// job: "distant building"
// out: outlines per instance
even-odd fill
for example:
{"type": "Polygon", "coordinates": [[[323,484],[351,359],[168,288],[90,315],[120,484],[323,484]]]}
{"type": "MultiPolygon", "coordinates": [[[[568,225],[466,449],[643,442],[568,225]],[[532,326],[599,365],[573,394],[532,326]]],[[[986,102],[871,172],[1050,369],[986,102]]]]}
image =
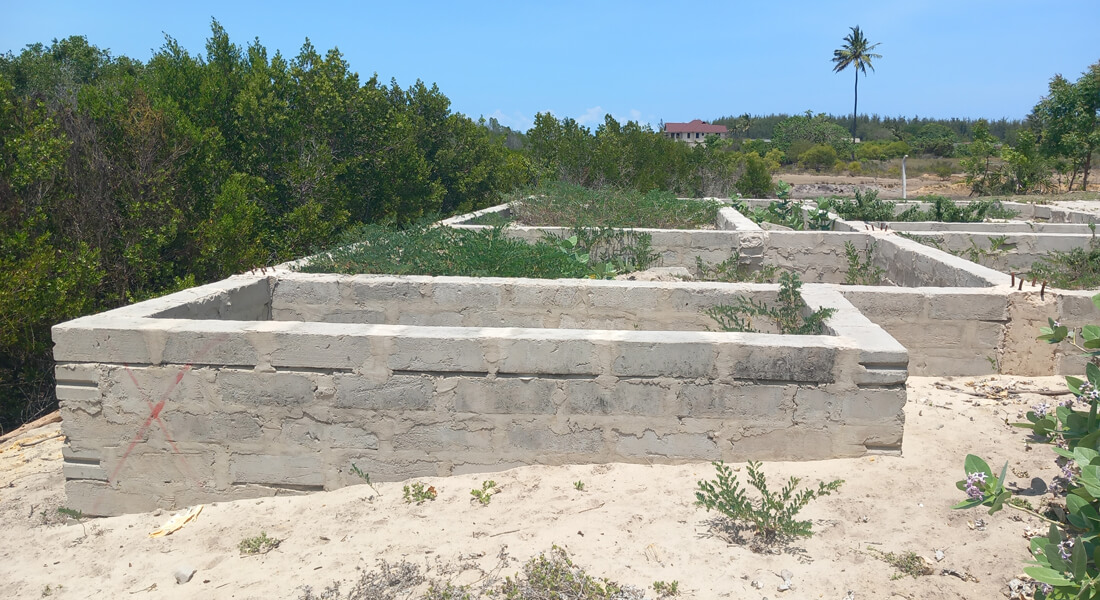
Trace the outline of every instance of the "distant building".
{"type": "Polygon", "coordinates": [[[727,139],[729,135],[727,127],[722,125],[712,125],[697,119],[687,123],[665,123],[663,134],[666,138],[687,143],[692,146],[705,142],[705,138],[709,134],[717,135],[722,139],[727,139]]]}

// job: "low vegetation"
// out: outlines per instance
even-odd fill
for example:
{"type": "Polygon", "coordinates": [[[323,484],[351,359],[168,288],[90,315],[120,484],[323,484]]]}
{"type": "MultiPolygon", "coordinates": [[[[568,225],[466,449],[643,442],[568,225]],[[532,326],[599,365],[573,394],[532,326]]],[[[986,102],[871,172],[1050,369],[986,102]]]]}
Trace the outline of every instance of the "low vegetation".
{"type": "Polygon", "coordinates": [[[782,543],[800,537],[812,536],[812,523],[807,520],[796,520],[796,516],[810,501],[837,491],[844,481],[820,482],[816,490],[809,488],[796,491],[800,479],[792,476],[778,493],[769,490],[760,462],[750,461],[747,466],[749,483],[757,492],[758,498],[750,498],[730,467],[721,462],[713,463],[717,472],[717,479],[709,481],[699,481],[695,503],[708,511],[714,510],[722,514],[728,521],[725,525],[737,537],[740,531],[739,522],[748,522],[756,537],[753,541],[753,550],[762,551],[778,543],[782,543]]]}
{"type": "Polygon", "coordinates": [[[300,267],[300,271],[355,274],[440,275],[483,277],[570,278],[601,278],[625,272],[647,269],[658,257],[650,250],[650,236],[645,233],[607,228],[583,230],[579,229],[567,239],[548,237],[531,244],[508,236],[506,230],[500,227],[477,230],[437,227],[424,223],[403,228],[374,225],[366,226],[345,237],[342,245],[329,252],[313,257],[300,267]]]}
{"type": "Polygon", "coordinates": [[[1030,277],[1047,283],[1052,286],[1064,289],[1079,290],[1100,288],[1100,244],[1094,240],[1085,248],[1076,248],[1068,252],[1054,251],[1034,263],[1031,268],[1030,277]]]}
{"type": "Polygon", "coordinates": [[[681,199],[671,192],[654,190],[644,193],[629,189],[607,188],[596,190],[564,182],[556,181],[543,184],[535,188],[523,189],[506,196],[514,220],[525,225],[567,227],[611,227],[622,228],[637,227],[671,229],[695,229],[714,226],[721,203],[711,199],[681,199]]]}
{"type": "MultiPolygon", "coordinates": [[[[555,545],[550,550],[528,560],[519,572],[511,576],[500,575],[510,558],[502,548],[495,568],[485,571],[472,562],[421,567],[405,560],[395,563],[379,560],[376,569],[365,570],[346,592],[341,582],[335,582],[316,594],[311,587],[305,586],[298,600],[475,600],[483,598],[500,598],[510,600],[646,600],[644,588],[623,584],[589,574],[574,562],[566,550],[555,545]],[[473,585],[457,585],[451,581],[453,575],[465,571],[481,572],[481,576],[473,585]]],[[[671,598],[680,594],[680,582],[656,581],[652,586],[659,598],[671,598]]]]}
{"type": "Polygon", "coordinates": [[[265,554],[279,547],[282,540],[267,536],[266,532],[261,532],[260,535],[243,539],[239,542],[238,547],[241,555],[246,555],[265,554]]]}
{"type": "Polygon", "coordinates": [[[777,297],[777,304],[773,306],[746,296],[739,296],[734,305],[718,305],[708,308],[705,313],[716,321],[720,330],[728,332],[762,332],[756,326],[762,322],[770,326],[767,332],[796,335],[821,335],[824,330],[824,322],[835,313],[835,308],[819,308],[807,314],[803,314],[808,310],[800,293],[801,281],[796,273],[784,272],[779,275],[780,288],[777,297]]]}

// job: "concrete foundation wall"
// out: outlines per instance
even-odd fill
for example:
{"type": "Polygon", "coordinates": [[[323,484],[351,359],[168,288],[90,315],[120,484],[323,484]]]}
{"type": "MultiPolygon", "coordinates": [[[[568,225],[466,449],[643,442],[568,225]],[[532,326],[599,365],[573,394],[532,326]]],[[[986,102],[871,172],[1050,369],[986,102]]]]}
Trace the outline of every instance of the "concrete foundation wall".
{"type": "Polygon", "coordinates": [[[1006,233],[1002,234],[961,231],[930,232],[916,234],[936,242],[945,250],[967,256],[976,248],[989,251],[992,246],[993,238],[1005,238],[997,253],[977,255],[980,264],[1001,272],[1028,272],[1036,261],[1047,256],[1052,252],[1067,252],[1076,248],[1087,249],[1095,237],[1088,232],[1076,234],[1066,233],[1006,233]]]}
{"type": "MultiPolygon", "coordinates": [[[[809,306],[833,306],[839,311],[828,323],[830,335],[810,336],[700,332],[463,327],[286,321],[293,311],[317,311],[358,295],[365,310],[379,302],[371,293],[421,290],[426,283],[396,278],[281,274],[276,278],[241,277],[54,327],[59,399],[62,406],[68,505],[87,514],[112,514],[212,501],[334,488],[359,481],[351,472],[352,463],[378,480],[499,470],[523,464],[825,458],[900,451],[907,358],[906,350],[829,287],[806,286],[804,296],[809,306]],[[276,320],[237,321],[245,296],[257,302],[251,313],[276,320]]],[[[568,297],[580,288],[591,297],[630,306],[638,288],[686,305],[705,301],[673,284],[628,282],[541,282],[517,293],[518,280],[503,280],[498,291],[500,298],[529,292],[546,300],[568,297]]],[[[447,294],[468,294],[468,301],[485,300],[487,280],[469,280],[465,291],[458,281],[429,284],[437,301],[447,294]]],[[[696,284],[719,294],[722,284],[696,284]]]]}

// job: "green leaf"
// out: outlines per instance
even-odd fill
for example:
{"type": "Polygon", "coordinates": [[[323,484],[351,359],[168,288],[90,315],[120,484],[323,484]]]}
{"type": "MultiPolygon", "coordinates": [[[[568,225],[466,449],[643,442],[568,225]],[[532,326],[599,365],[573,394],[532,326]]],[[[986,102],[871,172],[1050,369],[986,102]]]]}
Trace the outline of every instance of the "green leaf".
{"type": "Polygon", "coordinates": [[[1064,586],[1073,584],[1073,581],[1067,579],[1060,573],[1052,569],[1044,567],[1025,567],[1024,572],[1037,581],[1054,586],[1064,586]]]}
{"type": "Polygon", "coordinates": [[[964,468],[967,475],[978,472],[984,473],[988,478],[992,478],[992,472],[988,464],[981,458],[975,455],[969,454],[965,457],[964,468]]]}
{"type": "Polygon", "coordinates": [[[1086,375],[1089,382],[1092,385],[1094,389],[1100,389],[1100,368],[1091,362],[1086,365],[1086,375]]]}
{"type": "Polygon", "coordinates": [[[1092,297],[1092,301],[1095,307],[1099,310],[1100,310],[1100,294],[1097,294],[1092,297]]]}
{"type": "Polygon", "coordinates": [[[968,509],[973,508],[982,504],[984,499],[967,499],[956,504],[951,507],[953,509],[968,509]]]}
{"type": "Polygon", "coordinates": [[[1070,376],[1066,377],[1067,386],[1070,392],[1074,393],[1076,395],[1080,395],[1080,388],[1084,381],[1085,380],[1070,376]]]}
{"type": "Polygon", "coordinates": [[[1071,557],[1070,561],[1072,566],[1072,571],[1074,579],[1079,581],[1085,579],[1087,575],[1087,555],[1083,544],[1080,538],[1074,539],[1074,546],[1071,552],[1071,557]]]}
{"type": "Polygon", "coordinates": [[[1095,449],[1100,438],[1100,430],[1096,430],[1079,440],[1075,448],[1075,452],[1078,450],[1086,450],[1091,454],[1086,454],[1089,458],[1085,459],[1074,457],[1081,465],[1090,463],[1097,459],[1100,455],[1095,449]]]}
{"type": "Polygon", "coordinates": [[[1100,326],[1094,325],[1087,325],[1082,328],[1082,336],[1084,340],[1093,340],[1100,339],[1100,326]]]}

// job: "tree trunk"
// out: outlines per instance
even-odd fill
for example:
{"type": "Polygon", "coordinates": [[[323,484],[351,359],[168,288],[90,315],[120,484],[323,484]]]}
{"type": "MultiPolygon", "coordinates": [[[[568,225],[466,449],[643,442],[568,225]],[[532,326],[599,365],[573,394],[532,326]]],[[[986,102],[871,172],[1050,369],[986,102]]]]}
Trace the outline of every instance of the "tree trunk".
{"type": "Polygon", "coordinates": [[[855,69],[854,107],[853,111],[851,135],[852,139],[851,156],[850,160],[855,161],[855,142],[856,124],[858,104],[858,76],[859,70],[855,69]]]}

